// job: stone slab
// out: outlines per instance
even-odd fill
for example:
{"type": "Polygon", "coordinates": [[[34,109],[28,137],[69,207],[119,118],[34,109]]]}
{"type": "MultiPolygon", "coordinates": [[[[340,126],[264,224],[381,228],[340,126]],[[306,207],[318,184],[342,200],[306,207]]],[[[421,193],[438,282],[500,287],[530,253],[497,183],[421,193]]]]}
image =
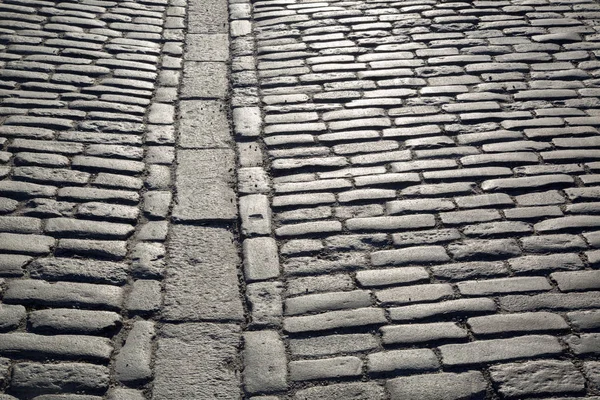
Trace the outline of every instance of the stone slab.
{"type": "Polygon", "coordinates": [[[189,400],[206,399],[237,400],[241,398],[239,375],[240,363],[238,356],[238,349],[241,335],[239,326],[230,324],[196,323],[187,323],[175,325],[168,324],[163,326],[159,334],[155,360],[155,376],[152,400],[189,400]]]}
{"type": "Polygon", "coordinates": [[[233,220],[237,217],[237,211],[235,195],[233,188],[233,173],[235,164],[233,151],[222,149],[216,150],[178,150],[178,164],[176,172],[176,187],[177,191],[176,202],[173,212],[173,218],[178,221],[233,220]]]}
{"type": "Polygon", "coordinates": [[[226,106],[222,101],[214,100],[189,100],[180,102],[179,111],[179,145],[183,148],[232,148],[232,143],[231,136],[227,116],[227,110],[226,106]]]}
{"type": "Polygon", "coordinates": [[[184,99],[189,98],[222,99],[226,97],[229,85],[227,65],[221,62],[204,62],[188,61],[184,63],[182,87],[180,97],[184,99]]]}
{"type": "Polygon", "coordinates": [[[225,229],[195,226],[172,225],[171,237],[168,247],[170,263],[165,282],[165,293],[163,318],[168,321],[198,321],[202,320],[229,321],[243,321],[244,313],[238,287],[237,267],[240,262],[232,233],[225,229]]]}

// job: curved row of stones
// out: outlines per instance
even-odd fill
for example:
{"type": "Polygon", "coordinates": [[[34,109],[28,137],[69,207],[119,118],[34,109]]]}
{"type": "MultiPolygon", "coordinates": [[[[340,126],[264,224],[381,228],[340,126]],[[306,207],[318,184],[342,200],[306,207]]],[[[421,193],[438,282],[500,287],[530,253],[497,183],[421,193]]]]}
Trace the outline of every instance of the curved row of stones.
{"type": "Polygon", "coordinates": [[[549,0],[449,2],[430,0],[398,1],[330,1],[258,0],[251,5],[231,1],[233,123],[239,150],[238,186],[248,320],[244,333],[244,391],[253,399],[480,399],[544,397],[595,398],[600,392],[600,292],[597,170],[600,158],[598,80],[598,3],[582,0],[556,2],[549,0]]]}
{"type": "Polygon", "coordinates": [[[157,326],[157,314],[162,304],[162,280],[165,274],[165,247],[171,203],[171,166],[174,160],[174,121],[183,46],[185,2],[176,0],[111,1],[87,0],[78,2],[7,0],[0,3],[0,394],[1,399],[144,399],[150,394],[152,375],[152,354],[157,326]]]}

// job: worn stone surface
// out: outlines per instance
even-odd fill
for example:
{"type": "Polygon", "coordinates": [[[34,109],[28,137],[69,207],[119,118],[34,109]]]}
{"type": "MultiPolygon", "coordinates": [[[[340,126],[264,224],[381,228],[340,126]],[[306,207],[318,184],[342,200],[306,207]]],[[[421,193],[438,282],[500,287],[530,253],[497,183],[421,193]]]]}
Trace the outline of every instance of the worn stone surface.
{"type": "Polygon", "coordinates": [[[170,321],[190,321],[211,320],[242,321],[244,315],[241,301],[239,297],[237,266],[239,262],[237,251],[234,245],[231,233],[224,229],[181,225],[172,227],[172,236],[168,246],[171,259],[165,285],[164,318],[170,321]]]}
{"type": "Polygon", "coordinates": [[[240,397],[240,382],[236,372],[239,364],[238,351],[241,335],[239,327],[231,324],[195,323],[164,325],[158,333],[158,345],[156,356],[153,399],[194,399],[200,397],[211,398],[236,399],[240,397]],[[197,363],[198,358],[205,361],[201,363],[197,363]],[[182,365],[187,366],[182,370],[182,365]]]}

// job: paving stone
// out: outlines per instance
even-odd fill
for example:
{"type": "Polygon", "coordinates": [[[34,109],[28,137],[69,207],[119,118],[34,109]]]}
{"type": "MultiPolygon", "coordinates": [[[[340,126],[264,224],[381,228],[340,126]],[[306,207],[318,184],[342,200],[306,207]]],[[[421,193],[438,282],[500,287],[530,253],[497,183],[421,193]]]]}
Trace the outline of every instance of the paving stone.
{"type": "Polygon", "coordinates": [[[455,260],[464,260],[477,259],[481,257],[485,257],[485,259],[496,259],[507,258],[513,256],[517,256],[521,254],[521,251],[515,239],[497,239],[481,240],[465,240],[459,243],[453,243],[448,246],[448,250],[455,260]]]}
{"type": "Polygon", "coordinates": [[[11,382],[11,388],[15,391],[29,395],[33,394],[75,392],[94,392],[106,390],[109,385],[109,370],[104,366],[80,363],[41,364],[28,362],[26,363],[19,363],[14,366],[14,370],[11,382]]]}
{"type": "Polygon", "coordinates": [[[552,287],[544,277],[513,277],[511,278],[502,278],[477,281],[465,281],[457,283],[457,287],[461,294],[468,295],[473,295],[477,296],[516,292],[529,292],[550,290],[552,287]]]}
{"type": "Polygon", "coordinates": [[[521,239],[523,250],[536,253],[546,253],[560,250],[562,251],[586,249],[587,245],[583,239],[577,235],[567,234],[556,234],[552,235],[545,235],[525,237],[521,239]]]}
{"type": "Polygon", "coordinates": [[[370,334],[349,334],[345,335],[336,335],[318,336],[309,338],[295,339],[290,339],[289,344],[292,355],[309,356],[321,356],[352,352],[360,352],[374,349],[378,347],[378,342],[375,336],[370,334]]]}
{"type": "Polygon", "coordinates": [[[200,34],[188,33],[185,37],[185,42],[186,50],[184,56],[184,60],[197,61],[219,61],[226,62],[229,58],[229,43],[228,36],[224,34],[200,34]]]}
{"type": "Polygon", "coordinates": [[[412,349],[410,350],[394,350],[369,354],[367,357],[367,368],[370,374],[373,374],[398,371],[397,372],[411,373],[423,371],[433,371],[439,368],[439,361],[431,349],[412,349]]]}
{"type": "Polygon", "coordinates": [[[385,286],[397,284],[415,283],[429,280],[429,275],[424,267],[404,267],[402,268],[395,268],[361,271],[357,271],[356,278],[359,284],[364,287],[370,287],[385,286]]]}
{"type": "Polygon", "coordinates": [[[419,264],[423,264],[427,265],[433,263],[438,263],[451,260],[442,246],[421,246],[419,247],[410,247],[402,249],[392,250],[384,250],[371,253],[371,261],[375,266],[392,265],[419,264]]]}
{"type": "Polygon", "coordinates": [[[427,284],[397,287],[376,291],[375,294],[379,302],[386,305],[401,305],[415,303],[437,301],[451,297],[453,297],[454,293],[451,286],[448,284],[439,284],[427,284]]]}
{"type": "Polygon", "coordinates": [[[233,181],[232,172],[234,167],[233,154],[230,150],[220,149],[213,150],[179,150],[177,157],[179,162],[176,172],[177,199],[173,212],[173,216],[176,220],[185,221],[212,220],[231,220],[237,216],[235,198],[232,188],[233,181]],[[202,175],[198,176],[198,171],[202,171],[202,175]]]}
{"type": "Polygon", "coordinates": [[[80,360],[85,359],[101,361],[106,361],[109,359],[113,349],[111,343],[108,339],[88,336],[64,335],[48,336],[20,332],[16,333],[10,333],[0,334],[0,354],[6,355],[10,355],[17,358],[33,357],[40,358],[50,357],[55,358],[80,360]]]}
{"type": "Polygon", "coordinates": [[[241,335],[240,329],[237,325],[229,324],[202,323],[165,324],[158,333],[158,347],[155,354],[154,369],[154,388],[152,396],[153,400],[194,399],[200,397],[238,398],[239,394],[239,388],[240,382],[237,376],[235,368],[230,368],[232,362],[237,363],[238,351],[241,335]],[[196,362],[200,358],[206,361],[200,363],[196,362]],[[182,371],[182,365],[187,367],[182,371]]]}
{"type": "Polygon", "coordinates": [[[588,354],[597,354],[599,349],[600,335],[596,333],[590,333],[588,334],[581,334],[578,336],[574,335],[570,335],[564,338],[565,341],[568,345],[573,353],[577,355],[588,354]]]}
{"type": "Polygon", "coordinates": [[[290,379],[294,381],[302,381],[318,379],[334,378],[353,377],[360,376],[362,372],[362,362],[359,358],[350,356],[327,359],[291,361],[289,364],[290,374],[290,379]]]}
{"type": "Polygon", "coordinates": [[[287,281],[287,295],[291,296],[301,294],[306,294],[320,292],[349,290],[355,288],[355,285],[349,274],[345,274],[334,274],[311,276],[289,278],[287,281]]]}
{"type": "Polygon", "coordinates": [[[402,399],[411,400],[445,400],[474,399],[481,398],[485,395],[487,384],[481,372],[477,371],[471,371],[464,373],[439,373],[396,378],[386,381],[386,387],[391,395],[391,400],[398,400],[402,399]]]}
{"type": "Polygon", "coordinates": [[[598,327],[600,324],[600,313],[596,309],[591,311],[576,311],[567,313],[567,317],[573,326],[581,330],[593,329],[598,327]]]}
{"type": "Polygon", "coordinates": [[[567,253],[563,254],[539,255],[532,255],[515,258],[508,261],[511,269],[513,271],[517,274],[524,274],[535,273],[543,271],[570,270],[574,270],[583,269],[583,263],[576,253],[567,253]]]}
{"type": "Polygon", "coordinates": [[[597,271],[569,271],[567,272],[555,272],[550,275],[551,279],[557,282],[558,287],[563,292],[597,289],[600,285],[600,276],[597,271]]]}
{"type": "MultiPolygon", "coordinates": [[[[138,390],[132,389],[128,389],[116,388],[108,391],[108,399],[113,400],[142,400],[145,398],[142,392],[138,390]]],[[[52,399],[47,399],[50,400],[52,399]]]]}
{"type": "Polygon", "coordinates": [[[126,241],[87,240],[80,239],[59,239],[55,252],[57,256],[73,255],[115,260],[121,260],[125,257],[127,252],[126,241]]]}
{"type": "Polygon", "coordinates": [[[475,335],[484,335],[503,334],[519,332],[524,333],[529,333],[549,331],[558,331],[565,330],[569,328],[565,321],[560,315],[546,312],[539,312],[535,313],[528,313],[496,315],[469,318],[467,322],[475,335]]]}
{"type": "MultiPolygon", "coordinates": [[[[26,312],[24,307],[20,305],[16,305],[0,304],[0,331],[9,331],[13,330],[19,326],[26,316],[26,312]]],[[[2,377],[0,374],[0,381],[2,377]]]]}
{"type": "Polygon", "coordinates": [[[237,268],[238,258],[231,233],[224,229],[205,227],[176,225],[171,227],[169,246],[170,264],[165,283],[165,296],[163,310],[163,318],[169,321],[220,320],[241,321],[243,317],[242,305],[239,298],[237,268]]]}
{"type": "Polygon", "coordinates": [[[430,267],[434,277],[438,279],[450,281],[460,281],[470,279],[484,279],[505,276],[509,275],[509,272],[502,261],[473,261],[471,262],[444,264],[430,267]]]}
{"type": "Polygon", "coordinates": [[[281,282],[260,282],[248,284],[246,288],[246,298],[250,309],[249,324],[253,328],[276,327],[280,327],[283,314],[283,304],[282,300],[283,286],[281,282]]]}
{"type": "Polygon", "coordinates": [[[125,305],[125,307],[130,313],[143,314],[157,312],[160,308],[162,300],[161,289],[161,282],[154,280],[141,280],[141,279],[133,282],[132,288],[125,305]]]}
{"type": "Polygon", "coordinates": [[[51,283],[40,280],[14,280],[7,283],[7,289],[4,295],[4,302],[17,302],[27,304],[37,304],[58,307],[76,305],[82,307],[101,307],[112,310],[116,310],[121,307],[123,292],[121,287],[105,285],[83,283],[61,282],[51,283]]]}
{"type": "Polygon", "coordinates": [[[123,285],[127,282],[129,269],[128,264],[107,261],[67,258],[57,257],[50,257],[46,258],[40,258],[35,260],[29,264],[29,271],[32,278],[52,281],[65,280],[69,281],[99,283],[118,285],[123,285]]]}
{"type": "Polygon", "coordinates": [[[130,225],[97,221],[92,226],[88,221],[64,218],[52,218],[47,221],[45,229],[46,233],[52,234],[59,237],[87,237],[94,238],[117,239],[125,239],[134,232],[134,227],[130,225]]]}
{"type": "Polygon", "coordinates": [[[408,305],[408,306],[389,308],[390,318],[394,321],[413,321],[431,318],[431,317],[442,318],[450,318],[459,315],[461,316],[482,314],[495,312],[497,307],[493,300],[488,298],[477,298],[475,299],[462,299],[445,301],[436,303],[408,305]]]}
{"type": "Polygon", "coordinates": [[[29,321],[32,332],[62,334],[85,334],[89,335],[110,333],[116,330],[122,323],[122,319],[120,315],[114,312],[108,311],[94,311],[71,309],[65,309],[55,308],[53,309],[40,310],[32,311],[29,315],[29,321]]]}
{"type": "Polygon", "coordinates": [[[119,381],[127,383],[138,383],[148,380],[152,374],[151,366],[152,356],[152,340],[155,334],[154,323],[150,321],[136,321],[127,336],[125,343],[116,356],[115,361],[115,376],[119,381]]]}
{"type": "Polygon", "coordinates": [[[340,309],[353,309],[370,306],[372,302],[369,291],[358,290],[354,291],[325,293],[323,294],[311,294],[303,296],[285,299],[285,311],[286,315],[293,315],[317,312],[321,312],[340,309]]]}
{"type": "Polygon", "coordinates": [[[417,215],[405,216],[392,216],[382,217],[360,218],[352,218],[347,220],[346,223],[347,228],[352,231],[367,230],[406,230],[418,228],[432,227],[435,226],[435,221],[433,215],[429,214],[415,214],[417,215]]]}
{"type": "Polygon", "coordinates": [[[184,63],[181,96],[182,99],[191,99],[195,98],[212,99],[225,99],[228,87],[227,70],[226,64],[221,62],[204,62],[188,61],[184,63]]]}
{"type": "Polygon", "coordinates": [[[399,343],[405,345],[443,340],[459,340],[467,338],[467,331],[454,323],[448,322],[441,322],[437,323],[402,325],[391,325],[380,328],[382,335],[382,340],[384,344],[394,344],[399,343]]]}
{"type": "Polygon", "coordinates": [[[228,123],[226,106],[222,101],[214,100],[185,100],[180,102],[178,118],[180,123],[179,127],[180,145],[184,148],[231,148],[231,136],[228,123]]]}
{"type": "Polygon", "coordinates": [[[448,242],[460,239],[461,237],[459,229],[437,229],[435,230],[419,231],[398,233],[392,234],[393,243],[397,246],[408,246],[420,244],[434,244],[448,242]]]}
{"type": "Polygon", "coordinates": [[[316,386],[297,391],[294,398],[296,400],[315,400],[319,399],[324,400],[332,400],[340,397],[356,400],[383,400],[385,397],[384,388],[375,383],[371,382],[362,382],[358,383],[341,383],[322,386],[316,386]]]}
{"type": "Polygon", "coordinates": [[[285,318],[283,327],[285,331],[291,333],[328,330],[337,328],[348,327],[353,327],[378,324],[382,324],[387,322],[383,310],[375,308],[363,308],[359,309],[334,311],[308,316],[303,316],[289,317],[285,318]]]}
{"type": "Polygon", "coordinates": [[[483,364],[504,361],[509,361],[527,358],[561,354],[562,348],[556,338],[551,336],[532,335],[506,339],[483,340],[464,344],[452,344],[444,345],[439,347],[442,357],[444,366],[454,366],[483,364]]]}
{"type": "Polygon", "coordinates": [[[239,197],[239,209],[241,221],[241,229],[243,234],[248,237],[258,235],[268,235],[271,231],[271,219],[269,201],[267,195],[257,194],[250,195],[239,197]]]}
{"type": "Polygon", "coordinates": [[[264,330],[244,333],[244,359],[245,367],[243,376],[245,389],[250,393],[267,393],[286,390],[288,385],[287,380],[287,359],[283,342],[277,332],[264,330]]]}
{"type": "Polygon", "coordinates": [[[568,393],[583,392],[585,381],[582,375],[571,362],[563,361],[547,360],[549,361],[534,361],[517,364],[518,363],[505,364],[491,367],[490,372],[491,378],[499,387],[499,392],[508,398],[520,397],[530,395],[568,393]]]}

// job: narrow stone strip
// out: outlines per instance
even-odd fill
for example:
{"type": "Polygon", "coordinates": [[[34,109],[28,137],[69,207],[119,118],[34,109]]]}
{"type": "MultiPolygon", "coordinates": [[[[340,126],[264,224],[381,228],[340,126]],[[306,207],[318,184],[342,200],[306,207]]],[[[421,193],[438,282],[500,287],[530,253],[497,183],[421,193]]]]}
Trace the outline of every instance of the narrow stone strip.
{"type": "MultiPolygon", "coordinates": [[[[182,76],[167,73],[163,76],[165,81],[174,85],[168,94],[173,95],[176,106],[175,129],[172,135],[175,151],[174,195],[167,247],[168,268],[163,289],[164,297],[161,326],[158,330],[152,396],[153,400],[190,399],[240,399],[239,356],[244,310],[240,296],[238,272],[241,265],[233,234],[238,217],[235,190],[235,153],[228,120],[228,73],[229,49],[227,4],[225,0],[171,0],[177,3],[177,13],[187,18],[176,35],[182,46],[182,55],[176,67],[182,69],[182,76]]],[[[166,108],[161,106],[156,108],[157,121],[162,121],[160,115],[166,108]]]]}
{"type": "Polygon", "coordinates": [[[237,145],[239,167],[237,171],[240,214],[246,298],[250,312],[247,329],[244,335],[244,369],[243,378],[245,395],[251,395],[286,393],[288,386],[287,356],[281,334],[283,311],[282,295],[284,288],[281,278],[277,244],[273,236],[270,199],[271,187],[268,173],[265,168],[266,157],[262,150],[261,139],[263,121],[258,100],[258,82],[255,57],[255,41],[252,31],[251,3],[247,0],[230,0],[230,34],[232,42],[232,108],[233,124],[237,145]]]}

